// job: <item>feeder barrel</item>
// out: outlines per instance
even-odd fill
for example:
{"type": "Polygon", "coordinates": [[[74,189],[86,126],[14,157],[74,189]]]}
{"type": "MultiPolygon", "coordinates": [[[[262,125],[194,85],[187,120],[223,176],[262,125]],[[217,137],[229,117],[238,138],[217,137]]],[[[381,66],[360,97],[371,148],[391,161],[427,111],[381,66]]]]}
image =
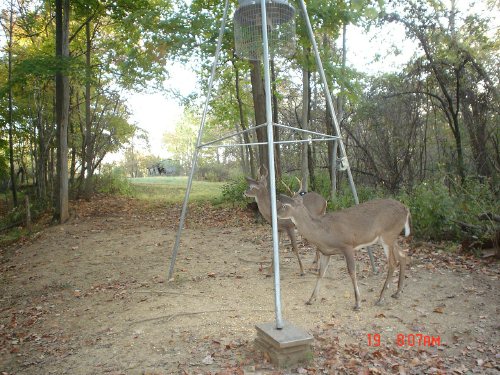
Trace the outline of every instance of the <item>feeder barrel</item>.
{"type": "MultiPolygon", "coordinates": [[[[240,4],[234,14],[234,34],[236,54],[242,58],[246,58],[252,60],[261,60],[263,54],[262,45],[263,41],[262,34],[262,20],[261,3],[254,0],[240,0],[240,4]]],[[[285,0],[269,0],[265,4],[269,52],[272,57],[279,55],[286,56],[292,55],[295,50],[295,21],[294,23],[295,9],[285,0]]]]}

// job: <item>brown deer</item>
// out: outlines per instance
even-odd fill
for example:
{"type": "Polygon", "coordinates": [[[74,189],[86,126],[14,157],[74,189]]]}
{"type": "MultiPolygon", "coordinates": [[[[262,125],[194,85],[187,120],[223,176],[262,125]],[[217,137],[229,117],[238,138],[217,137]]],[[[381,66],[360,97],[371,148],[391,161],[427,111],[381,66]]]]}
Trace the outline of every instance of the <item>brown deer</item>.
{"type": "Polygon", "coordinates": [[[357,284],[354,254],[355,250],[377,243],[381,244],[388,260],[388,274],[376,305],[382,304],[384,294],[396,266],[400,265],[398,289],[391,297],[398,298],[402,290],[405,274],[406,256],[397,243],[398,237],[404,227],[406,236],[410,235],[410,214],[408,208],[396,200],[388,199],[372,200],[353,207],[324,215],[320,217],[311,214],[305,205],[301,196],[292,198],[280,194],[279,200],[282,204],[278,208],[277,213],[280,220],[290,219],[296,226],[300,234],[316,246],[321,253],[320,260],[320,269],[314,290],[307,304],[312,304],[319,294],[320,282],[326,273],[331,255],[336,254],[343,254],[346,260],[347,268],[353,284],[355,296],[355,310],[360,310],[360,296],[357,284]]]}
{"type": "MultiPolygon", "coordinates": [[[[247,197],[253,197],[258,205],[259,211],[264,218],[269,223],[271,223],[271,209],[270,196],[267,179],[268,173],[267,169],[263,167],[264,173],[260,170],[260,176],[258,181],[248,177],[245,177],[250,187],[243,193],[247,197]]],[[[326,211],[327,202],[320,194],[313,192],[302,195],[304,206],[307,207],[311,214],[317,216],[324,215],[326,211]]],[[[293,250],[298,260],[300,271],[300,275],[304,275],[304,269],[299,255],[295,231],[295,226],[290,219],[278,219],[278,232],[281,233],[286,232],[291,242],[293,250]]],[[[271,263],[269,273],[271,273],[273,265],[271,263]]],[[[280,202],[278,201],[276,206],[280,207],[280,202]]],[[[298,197],[299,193],[303,190],[299,190],[298,197]]]]}

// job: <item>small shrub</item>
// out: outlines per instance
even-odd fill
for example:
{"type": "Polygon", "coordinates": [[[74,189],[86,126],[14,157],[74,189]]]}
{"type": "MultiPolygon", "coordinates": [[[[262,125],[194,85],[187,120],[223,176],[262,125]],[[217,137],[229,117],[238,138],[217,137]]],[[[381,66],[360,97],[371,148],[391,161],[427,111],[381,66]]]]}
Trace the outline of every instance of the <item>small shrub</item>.
{"type": "Polygon", "coordinates": [[[244,204],[247,198],[244,197],[244,192],[248,189],[248,184],[244,177],[241,177],[231,180],[222,186],[222,202],[230,203],[234,205],[235,204],[244,204]]]}
{"type": "Polygon", "coordinates": [[[132,188],[130,182],[126,177],[119,173],[111,172],[94,176],[94,184],[95,190],[101,193],[110,194],[124,195],[128,196],[132,195],[132,188]]]}
{"type": "Polygon", "coordinates": [[[456,238],[457,230],[454,220],[458,215],[457,205],[445,186],[439,182],[424,182],[415,188],[411,195],[401,195],[400,200],[406,204],[409,208],[412,216],[412,223],[413,231],[416,237],[432,240],[439,240],[456,238]]]}

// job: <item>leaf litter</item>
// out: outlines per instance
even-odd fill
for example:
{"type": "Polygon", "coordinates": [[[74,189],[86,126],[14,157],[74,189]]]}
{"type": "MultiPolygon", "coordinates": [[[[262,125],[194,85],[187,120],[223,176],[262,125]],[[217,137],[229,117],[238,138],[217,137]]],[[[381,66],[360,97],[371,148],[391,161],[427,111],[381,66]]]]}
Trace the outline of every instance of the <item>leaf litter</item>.
{"type": "MultiPolygon", "coordinates": [[[[499,266],[492,258],[477,258],[464,254],[441,251],[441,244],[422,244],[413,250],[404,293],[397,301],[389,298],[381,308],[373,304],[385,278],[383,252],[376,249],[377,266],[383,271],[376,276],[370,270],[367,254],[362,251],[357,254],[363,304],[360,312],[352,312],[352,287],[342,257],[335,257],[322,286],[321,301],[311,306],[304,305],[316,281],[313,269],[300,278],[296,261],[289,248],[281,251],[282,298],[285,318],[314,335],[312,361],[287,369],[274,369],[269,356],[254,349],[255,324],[274,320],[272,278],[265,277],[270,263],[271,236],[269,226],[254,224],[254,214],[239,208],[215,208],[209,205],[191,205],[182,239],[174,282],[166,282],[166,275],[180,212],[180,206],[147,205],[132,199],[100,196],[91,202],[79,201],[72,206],[74,217],[65,225],[49,227],[0,251],[0,374],[87,374],[91,373],[134,374],[395,374],[499,374],[500,348],[498,336],[499,266]],[[440,338],[440,345],[409,345],[410,334],[440,338]],[[380,337],[379,345],[368,344],[368,335],[380,337]],[[398,334],[406,338],[405,345],[397,345],[398,334]]],[[[315,250],[301,240],[301,254],[304,264],[311,265],[315,250]]]]}

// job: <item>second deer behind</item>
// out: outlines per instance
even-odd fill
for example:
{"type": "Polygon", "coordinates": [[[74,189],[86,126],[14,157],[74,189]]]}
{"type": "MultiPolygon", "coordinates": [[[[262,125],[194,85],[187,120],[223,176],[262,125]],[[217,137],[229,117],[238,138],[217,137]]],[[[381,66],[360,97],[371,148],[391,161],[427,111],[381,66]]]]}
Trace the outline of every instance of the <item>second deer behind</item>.
{"type": "MultiPolygon", "coordinates": [[[[267,169],[263,167],[263,173],[261,169],[259,180],[256,180],[246,177],[249,187],[244,194],[247,197],[253,197],[258,205],[259,211],[264,218],[269,223],[271,223],[271,209],[270,194],[267,181],[268,173],[267,169]]],[[[320,216],[325,214],[327,202],[321,195],[314,192],[311,192],[303,195],[303,203],[314,216],[320,216]]],[[[298,261],[300,269],[300,274],[304,276],[304,271],[298,250],[294,223],[289,219],[278,219],[278,231],[281,233],[286,232],[291,241],[292,247],[298,261]]],[[[272,263],[269,271],[272,272],[272,263]]],[[[276,204],[279,208],[280,203],[276,204]]]]}

